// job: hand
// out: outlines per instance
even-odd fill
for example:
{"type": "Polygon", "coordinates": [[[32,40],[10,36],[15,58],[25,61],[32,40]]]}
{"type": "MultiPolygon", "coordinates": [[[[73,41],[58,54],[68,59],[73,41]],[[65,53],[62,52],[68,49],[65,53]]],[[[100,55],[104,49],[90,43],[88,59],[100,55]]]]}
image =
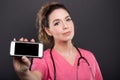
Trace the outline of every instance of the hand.
{"type": "MultiPolygon", "coordinates": [[[[21,56],[23,57],[14,57],[13,60],[13,64],[14,68],[17,73],[24,73],[28,72],[31,64],[30,59],[25,56],[21,56]]],[[[28,39],[24,38],[20,38],[20,40],[18,41],[24,42],[28,42],[28,39]]],[[[33,39],[31,39],[31,42],[35,42],[35,40],[33,39]]]]}
{"type": "Polygon", "coordinates": [[[23,57],[15,57],[13,58],[13,62],[14,68],[17,73],[24,73],[30,70],[29,69],[29,68],[31,64],[30,60],[25,56],[21,56],[23,57]]]}

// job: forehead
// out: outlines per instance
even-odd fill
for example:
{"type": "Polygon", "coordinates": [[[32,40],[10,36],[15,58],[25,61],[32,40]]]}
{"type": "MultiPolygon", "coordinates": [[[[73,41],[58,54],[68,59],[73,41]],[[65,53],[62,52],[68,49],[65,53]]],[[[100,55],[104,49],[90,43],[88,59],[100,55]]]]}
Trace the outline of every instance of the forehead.
{"type": "Polygon", "coordinates": [[[58,19],[63,17],[70,16],[68,12],[64,9],[62,8],[58,8],[60,9],[55,9],[54,12],[53,10],[49,16],[49,20],[53,20],[57,18],[58,18],[58,19]]]}

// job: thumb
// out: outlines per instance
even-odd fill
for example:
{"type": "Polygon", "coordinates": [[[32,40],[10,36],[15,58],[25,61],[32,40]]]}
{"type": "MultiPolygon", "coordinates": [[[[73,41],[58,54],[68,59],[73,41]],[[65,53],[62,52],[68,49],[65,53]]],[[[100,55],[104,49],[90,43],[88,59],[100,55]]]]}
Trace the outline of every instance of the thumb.
{"type": "Polygon", "coordinates": [[[31,64],[31,63],[29,59],[25,56],[22,56],[22,60],[26,66],[27,65],[29,68],[31,64]]]}

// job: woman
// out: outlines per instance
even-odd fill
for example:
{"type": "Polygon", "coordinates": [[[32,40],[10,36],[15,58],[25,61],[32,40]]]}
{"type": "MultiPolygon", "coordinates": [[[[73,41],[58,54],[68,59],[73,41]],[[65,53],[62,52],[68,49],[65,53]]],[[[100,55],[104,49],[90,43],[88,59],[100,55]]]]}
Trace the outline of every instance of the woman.
{"type": "MultiPolygon", "coordinates": [[[[57,2],[51,2],[42,6],[41,10],[38,13],[38,18],[37,18],[39,29],[39,38],[41,42],[45,45],[48,45],[52,47],[53,48],[47,49],[46,50],[45,49],[43,58],[34,58],[33,61],[31,68],[31,70],[29,70],[31,63],[29,59],[27,57],[23,56],[21,59],[21,60],[15,57],[14,60],[14,66],[15,70],[20,78],[23,80],[102,80],[102,76],[97,62],[93,54],[90,52],[86,50],[79,48],[75,47],[72,42],[72,41],[74,34],[74,24],[71,17],[69,12],[64,5],[57,2]]],[[[28,41],[27,39],[23,38],[21,38],[20,41],[28,41]]],[[[31,41],[34,42],[35,42],[33,38],[31,41]]]]}

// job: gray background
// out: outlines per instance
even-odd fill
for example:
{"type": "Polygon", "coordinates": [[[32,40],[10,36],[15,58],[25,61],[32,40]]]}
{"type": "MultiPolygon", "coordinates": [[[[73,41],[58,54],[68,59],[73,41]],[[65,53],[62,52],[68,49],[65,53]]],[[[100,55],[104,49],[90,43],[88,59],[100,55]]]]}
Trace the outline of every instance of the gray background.
{"type": "MultiPolygon", "coordinates": [[[[120,1],[118,0],[56,0],[65,4],[70,11],[73,19],[75,23],[75,29],[76,31],[74,40],[77,45],[82,48],[87,49],[93,52],[98,62],[102,72],[104,80],[118,80],[120,75],[120,69],[119,71],[120,65],[120,61],[119,63],[120,57],[120,31],[119,33],[120,27],[119,29],[120,23],[120,1]]],[[[40,8],[43,3],[47,1],[45,0],[0,0],[0,55],[0,80],[19,80],[18,77],[14,71],[12,63],[12,57],[9,56],[10,41],[15,37],[17,40],[21,37],[25,37],[29,39],[34,38],[38,41],[37,36],[37,29],[35,25],[36,18],[36,14],[40,8]]]]}

